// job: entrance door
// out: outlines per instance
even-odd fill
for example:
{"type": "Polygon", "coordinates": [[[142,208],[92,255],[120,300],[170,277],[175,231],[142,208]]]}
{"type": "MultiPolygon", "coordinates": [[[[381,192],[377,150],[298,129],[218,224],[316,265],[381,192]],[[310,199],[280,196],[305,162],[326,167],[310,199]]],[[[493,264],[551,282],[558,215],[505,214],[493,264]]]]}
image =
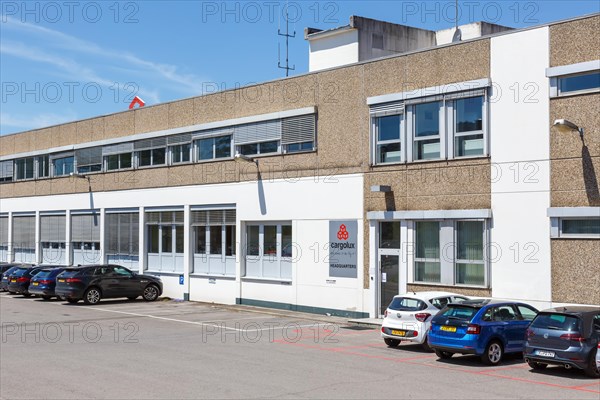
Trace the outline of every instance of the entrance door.
{"type": "Polygon", "coordinates": [[[398,294],[399,288],[399,255],[381,255],[379,260],[380,268],[380,295],[381,299],[380,304],[380,314],[383,315],[386,309],[391,302],[394,296],[398,294]]]}

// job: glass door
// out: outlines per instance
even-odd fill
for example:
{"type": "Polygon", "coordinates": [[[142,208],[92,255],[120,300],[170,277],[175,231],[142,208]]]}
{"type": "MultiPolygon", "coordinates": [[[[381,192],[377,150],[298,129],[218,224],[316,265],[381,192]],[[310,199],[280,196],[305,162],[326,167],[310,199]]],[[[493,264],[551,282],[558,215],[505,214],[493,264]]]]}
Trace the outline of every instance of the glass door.
{"type": "Polygon", "coordinates": [[[378,248],[379,260],[378,258],[379,270],[379,313],[382,316],[395,295],[399,294],[400,243],[400,222],[396,221],[390,222],[381,222],[379,226],[378,248]]]}

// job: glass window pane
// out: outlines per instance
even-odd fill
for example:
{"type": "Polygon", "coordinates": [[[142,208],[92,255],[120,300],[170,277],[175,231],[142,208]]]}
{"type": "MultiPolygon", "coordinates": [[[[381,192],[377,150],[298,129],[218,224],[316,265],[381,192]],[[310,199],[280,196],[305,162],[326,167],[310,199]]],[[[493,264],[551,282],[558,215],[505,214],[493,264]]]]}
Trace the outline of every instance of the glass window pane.
{"type": "Polygon", "coordinates": [[[259,150],[260,154],[273,153],[278,151],[278,141],[273,141],[269,142],[259,143],[259,150]]]}
{"type": "Polygon", "coordinates": [[[439,262],[415,262],[415,281],[422,282],[429,282],[438,283],[441,281],[440,264],[439,262]]]}
{"type": "Polygon", "coordinates": [[[264,226],[264,255],[267,256],[273,256],[273,257],[277,256],[277,226],[264,226]]]}
{"type": "Polygon", "coordinates": [[[588,74],[560,78],[560,92],[571,92],[590,89],[600,88],[600,72],[596,72],[588,74]]]}
{"type": "Polygon", "coordinates": [[[24,179],[24,160],[22,159],[15,161],[16,167],[16,179],[24,179]]]}
{"type": "Polygon", "coordinates": [[[210,254],[222,254],[223,250],[222,249],[222,226],[210,226],[210,254]]]}
{"type": "Polygon", "coordinates": [[[182,254],[184,251],[184,227],[180,225],[175,227],[176,253],[182,254]]]}
{"type": "Polygon", "coordinates": [[[236,227],[232,225],[229,225],[225,227],[226,231],[226,246],[225,248],[226,252],[226,256],[232,256],[236,254],[236,227]]]}
{"type": "Polygon", "coordinates": [[[157,149],[153,149],[152,152],[152,158],[153,156],[152,164],[155,165],[160,165],[165,163],[165,159],[166,149],[164,148],[161,148],[157,149]]]}
{"type": "Polygon", "coordinates": [[[292,226],[290,225],[282,225],[282,252],[281,256],[284,257],[292,257],[292,226]]]}
{"type": "Polygon", "coordinates": [[[148,225],[148,252],[154,254],[159,253],[159,226],[157,225],[148,225]]]}
{"type": "Polygon", "coordinates": [[[258,144],[256,143],[252,143],[254,144],[250,144],[240,145],[239,150],[240,154],[245,155],[254,155],[258,154],[258,144]]]}
{"type": "Polygon", "coordinates": [[[287,145],[287,152],[290,153],[304,151],[309,151],[313,150],[314,144],[311,140],[310,142],[308,142],[296,143],[287,145]]]}
{"type": "Polygon", "coordinates": [[[117,155],[110,155],[108,156],[107,157],[107,170],[109,171],[119,169],[119,156],[117,155]]]}
{"type": "Polygon", "coordinates": [[[32,179],[34,174],[34,158],[29,158],[25,160],[25,178],[28,179],[32,179]]]}
{"type": "Polygon", "coordinates": [[[468,264],[458,263],[456,266],[456,283],[460,284],[471,285],[483,286],[485,283],[484,264],[468,264]]]}
{"type": "Polygon", "coordinates": [[[415,142],[415,159],[417,160],[440,159],[440,144],[439,139],[433,139],[431,140],[421,140],[415,142]]]}
{"type": "Polygon", "coordinates": [[[247,227],[247,247],[246,251],[247,255],[258,256],[259,254],[259,226],[253,225],[247,227]]]}
{"type": "Polygon", "coordinates": [[[224,158],[231,157],[231,136],[224,136],[215,138],[215,158],[224,158]]]}
{"type": "Polygon", "coordinates": [[[600,235],[600,218],[590,218],[588,219],[580,219],[576,220],[572,219],[566,219],[562,220],[562,234],[581,234],[600,235]]]}
{"type": "Polygon", "coordinates": [[[414,113],[415,125],[415,137],[434,136],[439,134],[439,116],[440,102],[434,102],[430,103],[427,103],[416,105],[414,113]]]}
{"type": "Polygon", "coordinates": [[[377,118],[378,141],[396,140],[400,140],[400,115],[389,116],[381,117],[377,118]]]}
{"type": "Polygon", "coordinates": [[[439,259],[440,250],[439,241],[439,233],[440,229],[439,222],[435,221],[419,221],[415,223],[416,227],[416,257],[422,259],[439,259]]]}
{"type": "Polygon", "coordinates": [[[377,146],[377,163],[384,163],[401,162],[401,146],[400,142],[396,143],[392,143],[380,145],[377,146]]]}
{"type": "Polygon", "coordinates": [[[119,159],[120,157],[120,168],[123,169],[131,168],[132,166],[132,153],[122,153],[124,154],[120,154],[119,159]]]}
{"type": "Polygon", "coordinates": [[[199,159],[202,160],[208,160],[213,159],[213,143],[214,139],[212,138],[208,138],[210,139],[204,139],[199,141],[199,159]]]}
{"type": "Polygon", "coordinates": [[[151,155],[152,151],[150,150],[143,150],[138,153],[139,163],[140,166],[147,166],[151,165],[151,155]]]}
{"type": "Polygon", "coordinates": [[[456,100],[456,132],[461,132],[478,131],[482,130],[482,122],[483,96],[475,97],[456,100]]]}
{"type": "Polygon", "coordinates": [[[181,146],[177,145],[178,146],[173,146],[171,147],[172,161],[173,163],[177,163],[181,162],[181,146]]]}
{"type": "Polygon", "coordinates": [[[476,135],[460,136],[455,139],[455,154],[457,157],[483,155],[483,134],[476,135]]]}
{"type": "Polygon", "coordinates": [[[170,225],[163,225],[161,230],[162,234],[162,247],[161,252],[164,253],[171,253],[172,251],[172,226],[170,225]]]}
{"type": "Polygon", "coordinates": [[[42,157],[38,157],[38,177],[45,177],[49,176],[49,157],[47,156],[40,156],[42,157]]]}
{"type": "Polygon", "coordinates": [[[190,160],[190,154],[191,144],[187,143],[180,146],[181,154],[180,161],[183,162],[189,162],[190,160]]]}
{"type": "Polygon", "coordinates": [[[204,226],[196,226],[194,227],[195,239],[195,243],[194,250],[195,254],[205,254],[206,252],[206,227],[204,226]]]}
{"type": "Polygon", "coordinates": [[[400,222],[381,222],[380,225],[380,235],[379,248],[391,248],[400,249],[400,222]]]}
{"type": "Polygon", "coordinates": [[[457,260],[479,261],[483,261],[483,221],[457,221],[457,260]]]}

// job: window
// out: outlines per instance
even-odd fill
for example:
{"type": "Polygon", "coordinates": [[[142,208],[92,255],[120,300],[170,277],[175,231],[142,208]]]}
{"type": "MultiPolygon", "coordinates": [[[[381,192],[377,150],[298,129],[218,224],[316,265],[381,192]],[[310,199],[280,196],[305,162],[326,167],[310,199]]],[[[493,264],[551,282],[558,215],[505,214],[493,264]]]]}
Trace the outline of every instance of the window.
{"type": "Polygon", "coordinates": [[[400,249],[400,222],[380,222],[380,229],[379,248],[382,249],[387,248],[400,249]]]}
{"type": "Polygon", "coordinates": [[[132,169],[132,153],[122,153],[120,154],[114,154],[106,156],[105,155],[106,170],[109,171],[125,169],[132,169]]]}
{"type": "Polygon", "coordinates": [[[422,220],[416,221],[408,221],[409,236],[414,238],[413,250],[408,252],[413,268],[409,270],[409,281],[416,283],[438,284],[448,286],[456,285],[480,287],[488,287],[489,261],[486,255],[487,238],[489,227],[485,219],[456,220],[446,219],[441,221],[422,220]]]}
{"type": "Polygon", "coordinates": [[[65,215],[42,215],[40,218],[40,238],[42,250],[42,263],[47,264],[64,264],[66,260],[65,254],[66,244],[66,219],[65,215]]]}
{"type": "Polygon", "coordinates": [[[290,144],[286,145],[286,153],[294,153],[301,152],[310,151],[314,150],[314,142],[310,141],[311,142],[306,142],[290,144]]]}
{"type": "Polygon", "coordinates": [[[203,139],[197,141],[198,151],[198,160],[209,160],[223,158],[228,158],[232,157],[231,150],[231,142],[232,138],[231,134],[226,136],[222,136],[203,139]]]}
{"type": "Polygon", "coordinates": [[[50,175],[50,167],[49,156],[45,155],[47,156],[41,156],[37,157],[37,178],[42,178],[51,176],[50,175]]]}
{"type": "Polygon", "coordinates": [[[13,180],[13,176],[14,164],[13,160],[7,160],[9,161],[4,161],[0,162],[0,182],[9,182],[13,180]]]}
{"type": "Polygon", "coordinates": [[[441,282],[440,277],[440,223],[436,221],[417,221],[415,225],[415,281],[420,282],[432,282],[437,283],[441,282]]]}
{"type": "MultiPolygon", "coordinates": [[[[107,212],[105,216],[105,250],[107,258],[107,262],[121,265],[125,265],[133,269],[137,268],[139,257],[139,212],[117,213],[107,212]]],[[[152,241],[152,235],[149,235],[149,240],[152,241]]]]}
{"type": "Polygon", "coordinates": [[[151,211],[146,213],[147,257],[147,261],[148,269],[156,271],[179,272],[183,271],[184,233],[184,215],[183,211],[151,211]]]}
{"type": "Polygon", "coordinates": [[[537,313],[537,311],[533,308],[521,305],[518,305],[517,307],[523,320],[530,321],[531,321],[536,317],[537,313]]]}
{"type": "Polygon", "coordinates": [[[390,116],[384,116],[375,118],[376,152],[376,162],[377,164],[402,162],[402,131],[403,115],[392,115],[390,116]]]}
{"type": "Polygon", "coordinates": [[[159,148],[157,149],[143,150],[138,152],[138,166],[142,167],[149,166],[161,165],[165,164],[166,148],[159,148]]]}
{"type": "Polygon", "coordinates": [[[565,76],[558,78],[558,89],[559,95],[574,94],[598,91],[600,88],[600,71],[593,71],[584,73],[565,76]]]}
{"type": "Polygon", "coordinates": [[[73,260],[73,265],[82,265],[98,263],[101,261],[100,252],[100,216],[95,213],[89,214],[71,215],[71,237],[73,260]]]}
{"type": "Polygon", "coordinates": [[[240,154],[245,155],[254,155],[276,153],[279,151],[279,141],[270,141],[268,142],[254,143],[246,144],[238,146],[238,150],[240,154]]]}
{"type": "Polygon", "coordinates": [[[34,179],[34,158],[32,157],[30,158],[19,159],[15,161],[15,179],[17,180],[34,179]]]}
{"type": "Polygon", "coordinates": [[[170,147],[171,157],[171,163],[173,164],[190,162],[191,156],[191,143],[185,143],[177,145],[170,147]]]}
{"type": "Polygon", "coordinates": [[[292,276],[292,226],[289,224],[249,224],[246,228],[246,243],[245,247],[246,251],[246,266],[245,277],[259,278],[291,280],[292,276]]]}
{"type": "Polygon", "coordinates": [[[192,210],[191,219],[194,236],[192,240],[194,244],[194,272],[197,273],[223,275],[235,275],[236,221],[235,209],[228,209],[220,210],[216,210],[192,210]]]}
{"type": "Polygon", "coordinates": [[[76,150],[75,157],[77,165],[77,169],[78,173],[83,174],[94,172],[98,172],[102,171],[102,164],[103,160],[102,155],[102,146],[88,148],[80,149],[76,150]]]}
{"type": "Polygon", "coordinates": [[[281,122],[281,144],[286,153],[291,153],[311,151],[315,150],[316,134],[316,116],[313,114],[294,117],[284,118],[281,122]]]}
{"type": "Polygon", "coordinates": [[[483,110],[484,104],[483,96],[479,96],[460,99],[454,101],[454,157],[480,156],[484,154],[483,110]]]}
{"type": "Polygon", "coordinates": [[[570,218],[562,218],[560,221],[560,237],[579,237],[600,238],[600,218],[584,218],[580,219],[570,218]]]}
{"type": "Polygon", "coordinates": [[[399,311],[417,311],[426,309],[427,305],[422,301],[418,299],[402,297],[394,297],[388,308],[392,310],[399,311]]]}
{"type": "Polygon", "coordinates": [[[53,176],[66,176],[72,174],[74,171],[74,163],[75,159],[74,156],[67,156],[69,157],[58,158],[52,159],[53,169],[53,176]]]}
{"type": "Polygon", "coordinates": [[[441,102],[438,101],[434,102],[414,105],[413,114],[414,125],[413,130],[414,134],[413,139],[414,143],[413,156],[413,160],[427,160],[440,158],[440,112],[441,102]]]}
{"type": "Polygon", "coordinates": [[[484,223],[481,221],[456,221],[456,250],[455,263],[456,283],[460,284],[481,286],[485,284],[484,242],[483,238],[484,232],[484,223]]]}

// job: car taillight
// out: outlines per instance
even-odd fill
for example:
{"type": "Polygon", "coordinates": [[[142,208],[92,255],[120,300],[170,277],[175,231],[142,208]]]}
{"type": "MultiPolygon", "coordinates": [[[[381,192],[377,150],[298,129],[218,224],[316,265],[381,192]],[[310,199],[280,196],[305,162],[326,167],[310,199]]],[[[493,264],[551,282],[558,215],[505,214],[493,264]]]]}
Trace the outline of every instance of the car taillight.
{"type": "Polygon", "coordinates": [[[70,283],[80,283],[82,282],[81,279],[77,278],[67,278],[65,281],[65,282],[70,283]]]}
{"type": "Polygon", "coordinates": [[[564,334],[560,336],[561,339],[570,340],[580,342],[580,343],[585,341],[585,338],[582,337],[580,333],[567,333],[569,334],[564,334]]]}
{"type": "Polygon", "coordinates": [[[469,324],[467,327],[467,334],[480,334],[480,326],[476,324],[469,324]]]}
{"type": "Polygon", "coordinates": [[[19,277],[18,279],[17,277],[17,282],[21,283],[26,282],[27,282],[31,279],[30,278],[24,277],[19,277]]]}
{"type": "Polygon", "coordinates": [[[53,281],[49,280],[40,280],[39,283],[44,285],[49,284],[53,281]]]}
{"type": "Polygon", "coordinates": [[[386,309],[384,313],[384,317],[387,317],[388,315],[388,310],[386,309]]]}
{"type": "Polygon", "coordinates": [[[382,331],[380,332],[385,333],[385,329],[382,325],[381,330],[382,331]]]}
{"type": "Polygon", "coordinates": [[[417,313],[416,315],[415,313],[415,317],[418,321],[423,322],[424,322],[432,315],[428,313],[417,313]]]}

